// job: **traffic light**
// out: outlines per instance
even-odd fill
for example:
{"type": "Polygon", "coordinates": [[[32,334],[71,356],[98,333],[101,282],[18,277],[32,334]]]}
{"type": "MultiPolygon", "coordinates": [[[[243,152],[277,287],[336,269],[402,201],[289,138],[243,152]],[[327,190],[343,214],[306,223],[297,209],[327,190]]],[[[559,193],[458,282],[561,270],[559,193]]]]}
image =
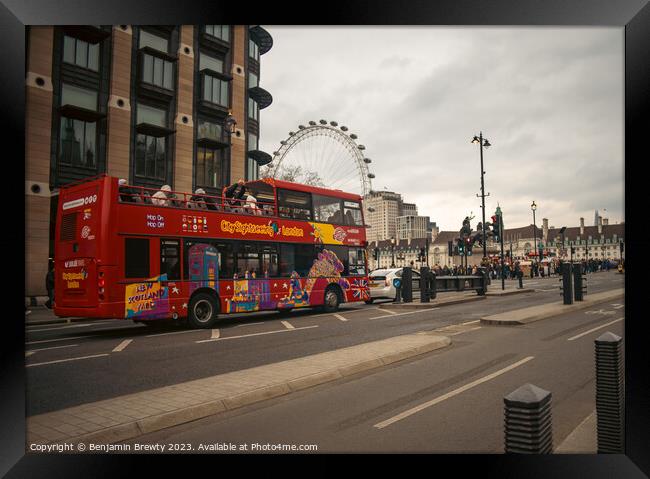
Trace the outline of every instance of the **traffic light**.
{"type": "Polygon", "coordinates": [[[624,243],[622,240],[619,244],[620,250],[621,255],[624,251],[624,243]]]}
{"type": "Polygon", "coordinates": [[[378,248],[375,248],[373,251],[373,257],[375,261],[378,261],[379,257],[379,252],[378,248]]]}
{"type": "Polygon", "coordinates": [[[419,261],[424,262],[426,259],[426,251],[425,247],[421,247],[420,249],[419,256],[419,261]]]}
{"type": "Polygon", "coordinates": [[[466,252],[467,256],[471,256],[472,254],[472,244],[473,242],[471,238],[467,238],[466,241],[467,243],[466,248],[466,252]]]}
{"type": "Polygon", "coordinates": [[[493,238],[495,242],[499,243],[501,240],[501,232],[502,228],[501,219],[501,215],[494,215],[493,217],[492,215],[493,227],[493,238]]]}
{"type": "Polygon", "coordinates": [[[450,240],[448,242],[448,252],[449,256],[453,256],[458,253],[457,252],[454,247],[453,242],[454,241],[450,240]]]}
{"type": "Polygon", "coordinates": [[[465,247],[464,242],[463,240],[459,238],[458,241],[458,252],[460,256],[464,255],[465,251],[465,247]]]}

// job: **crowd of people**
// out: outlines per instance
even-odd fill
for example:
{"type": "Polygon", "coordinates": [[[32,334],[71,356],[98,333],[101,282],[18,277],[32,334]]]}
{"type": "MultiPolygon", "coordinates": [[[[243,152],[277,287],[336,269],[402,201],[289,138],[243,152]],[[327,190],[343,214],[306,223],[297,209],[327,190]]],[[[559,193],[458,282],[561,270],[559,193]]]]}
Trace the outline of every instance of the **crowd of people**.
{"type": "Polygon", "coordinates": [[[246,213],[257,215],[268,214],[270,205],[264,205],[260,208],[257,201],[251,190],[245,184],[243,179],[223,189],[223,203],[221,197],[207,195],[203,188],[197,188],[189,200],[185,198],[181,199],[176,196],[169,185],[164,185],[152,195],[147,189],[129,186],[126,179],[118,179],[120,202],[143,203],[166,207],[185,207],[191,209],[221,211],[225,209],[231,212],[246,213]]]}

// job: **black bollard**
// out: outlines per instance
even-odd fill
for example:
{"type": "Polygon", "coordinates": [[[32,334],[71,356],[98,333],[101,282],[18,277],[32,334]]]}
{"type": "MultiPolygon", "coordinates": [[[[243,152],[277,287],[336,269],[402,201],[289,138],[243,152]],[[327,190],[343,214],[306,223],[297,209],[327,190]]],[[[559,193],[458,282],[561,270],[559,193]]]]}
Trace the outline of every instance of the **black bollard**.
{"type": "Polygon", "coordinates": [[[428,276],[429,278],[429,284],[430,298],[435,300],[437,296],[437,276],[434,272],[430,271],[428,276]]]}
{"type": "Polygon", "coordinates": [[[583,284],[582,265],[579,263],[573,265],[573,280],[574,282],[573,286],[574,292],[574,297],[575,301],[583,301],[584,289],[583,284]]]}
{"type": "Polygon", "coordinates": [[[552,452],[553,445],[552,436],[551,403],[551,393],[531,384],[526,384],[504,397],[505,409],[505,453],[537,454],[548,454],[552,452]]]}
{"type": "Polygon", "coordinates": [[[523,289],[523,271],[520,270],[518,273],[518,275],[519,289],[523,289]]]}
{"type": "Polygon", "coordinates": [[[562,276],[561,283],[562,281],[561,291],[563,298],[563,304],[568,305],[573,304],[572,283],[571,273],[572,267],[571,263],[563,263],[561,268],[562,276]]]}
{"type": "Polygon", "coordinates": [[[597,452],[623,454],[624,450],[624,376],[622,356],[622,338],[608,331],[595,340],[596,364],[596,400],[597,422],[597,452]]]}
{"type": "Polygon", "coordinates": [[[404,267],[402,270],[402,298],[405,303],[409,303],[413,301],[413,294],[412,289],[413,285],[412,276],[412,267],[404,267]]]}
{"type": "Polygon", "coordinates": [[[426,303],[430,302],[429,276],[430,272],[429,267],[423,266],[420,270],[420,303],[426,303]]]}

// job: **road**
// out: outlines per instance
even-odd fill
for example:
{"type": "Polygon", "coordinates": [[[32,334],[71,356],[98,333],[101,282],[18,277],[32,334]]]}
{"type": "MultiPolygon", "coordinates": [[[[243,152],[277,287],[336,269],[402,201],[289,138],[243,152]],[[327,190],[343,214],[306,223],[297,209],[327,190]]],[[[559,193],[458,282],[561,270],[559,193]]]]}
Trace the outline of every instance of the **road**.
{"type": "Polygon", "coordinates": [[[554,446],[560,444],[595,408],[594,340],[607,330],[623,336],[623,300],[597,304],[592,308],[516,327],[467,325],[465,330],[454,334],[451,347],[374,371],[279,398],[139,437],[128,444],[184,444],[196,453],[201,445],[226,443],[247,446],[249,451],[256,445],[317,445],[317,452],[380,452],[503,453],[504,396],[528,382],[552,392],[552,414],[554,446]]]}
{"type": "MultiPolygon", "coordinates": [[[[152,327],[116,320],[28,326],[26,339],[27,393],[27,415],[33,415],[94,401],[317,353],[423,330],[433,330],[478,319],[482,315],[560,300],[557,278],[538,279],[524,282],[527,287],[536,288],[535,292],[503,297],[489,297],[480,301],[441,307],[433,311],[419,311],[394,314],[366,304],[345,305],[338,314],[321,314],[308,310],[296,311],[286,315],[275,313],[259,313],[227,317],[212,330],[190,330],[177,327],[152,327]]],[[[589,275],[589,293],[623,287],[623,276],[612,272],[589,275]]],[[[499,289],[494,281],[491,289],[499,289]]]]}

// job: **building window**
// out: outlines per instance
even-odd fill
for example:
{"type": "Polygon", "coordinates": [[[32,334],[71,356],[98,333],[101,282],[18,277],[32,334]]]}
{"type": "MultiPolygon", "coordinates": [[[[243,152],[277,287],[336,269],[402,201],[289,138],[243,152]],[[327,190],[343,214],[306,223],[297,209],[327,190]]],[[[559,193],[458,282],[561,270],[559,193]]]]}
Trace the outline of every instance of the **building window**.
{"type": "MultiPolygon", "coordinates": [[[[246,176],[247,181],[257,180],[259,177],[259,170],[257,162],[253,159],[247,156],[247,172],[246,176]]],[[[258,150],[258,136],[251,133],[248,133],[248,151],[258,150]]]]}
{"type": "Polygon", "coordinates": [[[205,25],[205,33],[226,42],[229,42],[230,36],[230,32],[229,25],[205,25]]]}
{"type": "Polygon", "coordinates": [[[204,146],[197,147],[196,175],[195,182],[197,187],[218,188],[223,186],[222,174],[223,170],[224,150],[217,149],[204,146]]]}
{"type": "Polygon", "coordinates": [[[223,130],[220,124],[207,121],[203,120],[199,120],[198,127],[197,138],[202,139],[208,139],[216,141],[222,141],[223,137],[223,130]]]}
{"type": "Polygon", "coordinates": [[[260,55],[259,54],[259,47],[254,41],[249,39],[249,56],[255,60],[259,62],[260,55]]]}
{"type": "Polygon", "coordinates": [[[137,124],[144,123],[162,127],[167,127],[167,111],[155,108],[142,104],[137,104],[137,124]]]}
{"type": "Polygon", "coordinates": [[[139,43],[138,45],[140,49],[147,47],[166,53],[168,53],[169,47],[169,40],[166,38],[158,36],[144,30],[140,30],[139,43]]]}
{"type": "Polygon", "coordinates": [[[224,62],[220,59],[210,56],[204,53],[200,53],[199,60],[199,70],[209,69],[216,72],[223,73],[224,62]]]}
{"type": "Polygon", "coordinates": [[[259,107],[256,101],[253,99],[249,97],[248,102],[248,112],[249,118],[259,121],[259,107]]]}
{"type": "Polygon", "coordinates": [[[166,139],[163,137],[155,137],[143,134],[137,134],[136,141],[136,150],[135,175],[141,177],[163,181],[166,181],[166,139]]]}
{"type": "Polygon", "coordinates": [[[61,105],[71,105],[95,111],[97,110],[98,94],[96,91],[89,90],[64,83],[62,84],[61,99],[61,105]]]}
{"type": "Polygon", "coordinates": [[[93,44],[68,36],[64,36],[64,49],[63,62],[71,64],[97,72],[99,69],[99,44],[93,44]]]}
{"type": "Polygon", "coordinates": [[[61,124],[59,154],[59,160],[60,164],[91,168],[96,168],[96,124],[92,122],[86,122],[72,118],[62,117],[61,124]]]}
{"type": "Polygon", "coordinates": [[[251,88],[259,86],[259,79],[258,75],[252,72],[249,72],[248,83],[248,88],[251,88]]]}
{"type": "Polygon", "coordinates": [[[142,81],[145,83],[169,90],[173,90],[173,63],[158,57],[145,53],[144,52],[142,62],[142,81]]]}
{"type": "Polygon", "coordinates": [[[258,148],[258,136],[254,134],[250,133],[248,135],[248,150],[250,151],[259,149],[258,148]]]}
{"type": "Polygon", "coordinates": [[[204,75],[203,80],[203,99],[209,102],[226,107],[228,107],[229,101],[228,102],[229,95],[228,86],[228,82],[208,75],[204,75]]]}

